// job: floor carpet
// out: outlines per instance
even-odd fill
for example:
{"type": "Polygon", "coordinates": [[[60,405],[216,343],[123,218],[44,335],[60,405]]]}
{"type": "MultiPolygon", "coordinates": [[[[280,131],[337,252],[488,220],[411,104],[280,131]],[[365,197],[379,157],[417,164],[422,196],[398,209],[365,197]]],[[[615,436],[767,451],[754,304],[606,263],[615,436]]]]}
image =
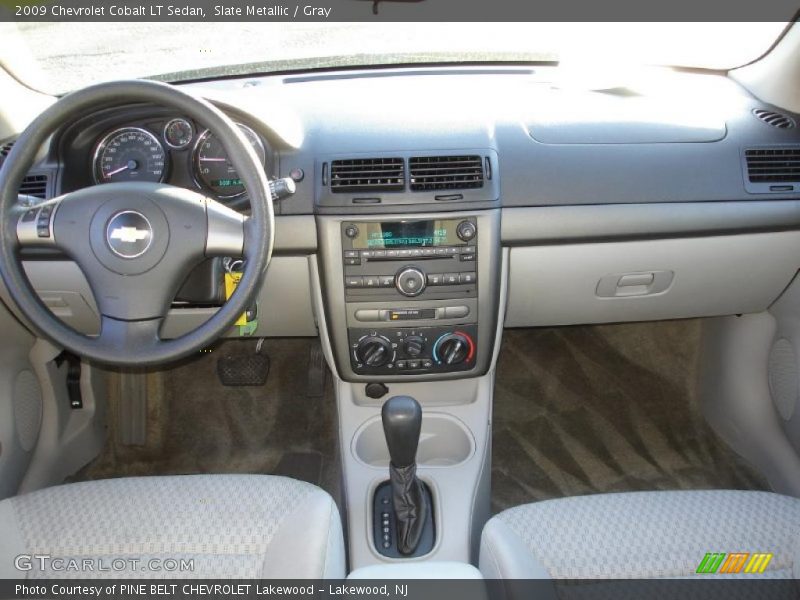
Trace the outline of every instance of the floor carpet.
{"type": "Polygon", "coordinates": [[[558,497],[615,491],[691,489],[766,489],[766,483],[708,427],[698,408],[695,386],[701,322],[695,320],[533,329],[505,330],[499,359],[493,411],[492,509],[496,512],[522,503],[558,497]]]}
{"type": "Polygon", "coordinates": [[[335,401],[329,372],[325,369],[324,385],[310,386],[310,358],[315,339],[267,339],[262,350],[271,358],[270,374],[264,387],[225,387],[217,378],[217,361],[222,356],[255,352],[255,341],[226,341],[214,347],[212,352],[199,355],[169,370],[148,372],[139,376],[147,378],[147,434],[143,445],[128,445],[120,442],[119,419],[124,394],[120,393],[119,375],[112,376],[110,386],[109,438],[101,454],[70,480],[75,481],[125,476],[206,473],[261,473],[286,475],[318,484],[338,498],[340,483],[335,401]]]}
{"type": "MultiPolygon", "coordinates": [[[[495,512],[522,503],[558,497],[614,491],[680,489],[766,489],[766,483],[711,431],[700,413],[695,392],[700,326],[697,320],[652,323],[506,330],[498,364],[493,414],[492,508],[495,512]]],[[[120,443],[119,420],[123,399],[117,377],[112,377],[108,441],[102,453],[70,480],[82,480],[135,475],[234,472],[283,474],[316,483],[340,499],[340,479],[335,402],[329,375],[322,391],[309,392],[309,357],[316,340],[306,339],[266,340],[264,349],[272,360],[268,382],[262,387],[222,387],[215,369],[220,356],[254,351],[254,341],[227,341],[173,369],[147,372],[147,434],[142,446],[120,443]]]]}

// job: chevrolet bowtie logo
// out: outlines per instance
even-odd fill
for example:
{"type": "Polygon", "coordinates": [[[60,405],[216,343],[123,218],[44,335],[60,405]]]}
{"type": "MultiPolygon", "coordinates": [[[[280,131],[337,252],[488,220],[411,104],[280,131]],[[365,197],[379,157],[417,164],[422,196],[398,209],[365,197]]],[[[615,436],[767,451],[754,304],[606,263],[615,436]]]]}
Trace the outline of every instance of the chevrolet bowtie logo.
{"type": "Polygon", "coordinates": [[[119,227],[112,230],[110,237],[111,240],[119,240],[126,243],[135,243],[144,239],[149,235],[149,231],[137,229],[136,227],[119,227]]]}

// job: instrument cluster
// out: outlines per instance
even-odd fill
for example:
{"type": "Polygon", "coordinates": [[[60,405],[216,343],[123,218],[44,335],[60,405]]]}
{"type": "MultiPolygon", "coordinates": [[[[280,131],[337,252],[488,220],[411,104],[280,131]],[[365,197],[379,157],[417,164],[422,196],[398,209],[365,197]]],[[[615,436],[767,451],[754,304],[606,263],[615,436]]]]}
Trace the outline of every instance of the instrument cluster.
{"type": "MultiPolygon", "coordinates": [[[[94,144],[91,167],[93,182],[97,184],[137,181],[144,182],[162,182],[194,188],[231,204],[244,197],[246,192],[242,180],[230,160],[221,142],[213,132],[200,126],[189,119],[178,116],[169,118],[152,120],[139,120],[134,124],[124,124],[104,131],[94,144]]],[[[262,137],[246,124],[236,122],[263,165],[268,166],[268,147],[262,137]]]]}

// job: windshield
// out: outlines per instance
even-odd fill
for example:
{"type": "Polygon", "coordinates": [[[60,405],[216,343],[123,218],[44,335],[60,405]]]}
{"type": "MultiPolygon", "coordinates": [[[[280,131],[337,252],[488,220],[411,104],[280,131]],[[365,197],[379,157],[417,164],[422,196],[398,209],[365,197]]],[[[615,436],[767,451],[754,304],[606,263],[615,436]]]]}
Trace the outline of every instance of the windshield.
{"type": "Polygon", "coordinates": [[[62,93],[99,81],[126,78],[151,77],[172,81],[215,76],[332,67],[404,64],[507,62],[590,62],[617,68],[621,65],[663,65],[725,70],[751,62],[765,53],[785,29],[786,23],[366,23],[190,23],[57,23],[49,22],[9,23],[0,23],[0,61],[29,86],[52,93],[62,93]]]}

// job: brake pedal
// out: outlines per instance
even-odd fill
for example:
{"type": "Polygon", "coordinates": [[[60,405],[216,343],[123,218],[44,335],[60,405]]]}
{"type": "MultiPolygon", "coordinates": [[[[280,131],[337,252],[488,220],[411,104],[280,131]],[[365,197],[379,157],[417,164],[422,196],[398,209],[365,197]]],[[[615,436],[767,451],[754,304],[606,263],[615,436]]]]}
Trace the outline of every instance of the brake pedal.
{"type": "Polygon", "coordinates": [[[229,355],[218,358],[217,371],[219,379],[224,386],[263,386],[267,380],[270,368],[270,360],[267,354],[260,353],[263,339],[258,342],[255,354],[229,355]]]}

